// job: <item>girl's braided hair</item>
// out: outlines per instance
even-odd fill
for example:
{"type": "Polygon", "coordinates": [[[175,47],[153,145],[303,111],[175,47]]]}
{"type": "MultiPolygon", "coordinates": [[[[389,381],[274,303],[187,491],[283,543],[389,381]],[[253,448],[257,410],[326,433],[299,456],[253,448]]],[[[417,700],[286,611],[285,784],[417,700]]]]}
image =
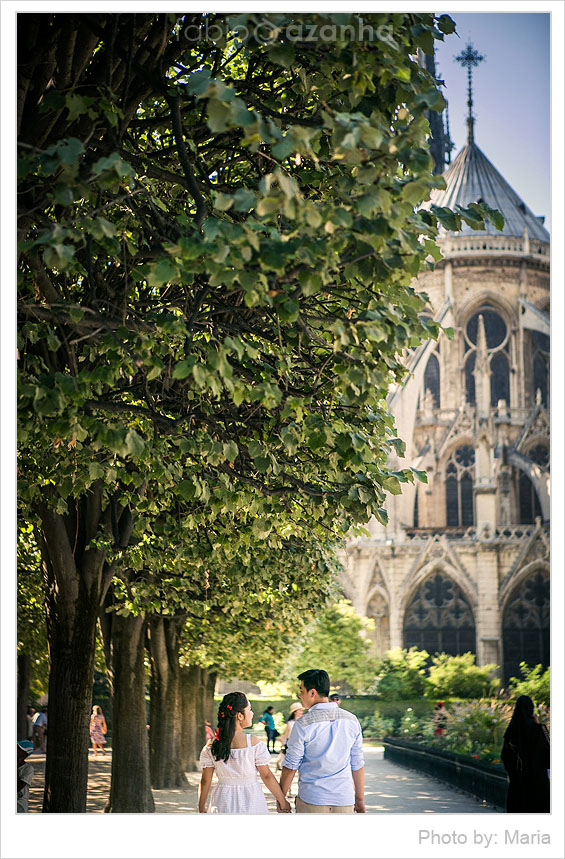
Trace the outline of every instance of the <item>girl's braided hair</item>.
{"type": "Polygon", "coordinates": [[[211,753],[216,760],[221,760],[228,761],[231,751],[231,742],[235,733],[236,713],[243,713],[249,702],[244,694],[240,692],[231,692],[224,696],[218,710],[218,726],[211,747],[211,753]]]}

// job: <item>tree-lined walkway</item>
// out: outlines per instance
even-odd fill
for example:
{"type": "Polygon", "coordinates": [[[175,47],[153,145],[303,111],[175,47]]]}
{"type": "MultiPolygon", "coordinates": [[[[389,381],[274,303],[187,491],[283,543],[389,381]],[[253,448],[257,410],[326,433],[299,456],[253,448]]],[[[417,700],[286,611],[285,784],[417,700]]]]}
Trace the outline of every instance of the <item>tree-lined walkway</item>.
{"type": "MultiPolygon", "coordinates": [[[[381,748],[366,745],[364,749],[366,768],[366,805],[368,813],[446,813],[453,814],[476,813],[496,813],[501,811],[425,774],[413,771],[383,759],[381,748]]],[[[186,773],[189,787],[181,789],[153,790],[156,813],[196,813],[200,773],[186,773]]],[[[95,759],[90,755],[88,776],[87,813],[103,813],[110,789],[111,767],[111,751],[104,756],[95,759]]],[[[31,761],[36,771],[30,793],[30,812],[40,812],[43,794],[45,756],[33,754],[31,761]]],[[[271,793],[266,793],[269,811],[275,812],[275,803],[271,793]]],[[[275,759],[273,755],[272,768],[274,772],[275,759]]],[[[293,793],[297,790],[294,784],[293,793]]]]}

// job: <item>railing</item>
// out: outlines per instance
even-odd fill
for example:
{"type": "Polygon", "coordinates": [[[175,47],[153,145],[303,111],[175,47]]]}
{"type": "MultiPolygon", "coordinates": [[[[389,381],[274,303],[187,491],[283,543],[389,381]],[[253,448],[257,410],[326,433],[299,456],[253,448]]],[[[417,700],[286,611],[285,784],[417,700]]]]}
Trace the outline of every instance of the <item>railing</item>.
{"type": "MultiPolygon", "coordinates": [[[[536,524],[512,524],[505,526],[500,526],[486,534],[478,531],[475,526],[467,527],[458,527],[406,528],[405,533],[406,539],[411,542],[425,542],[431,537],[445,535],[448,540],[466,542],[474,542],[478,540],[482,542],[515,542],[520,539],[530,537],[539,525],[536,524]]],[[[545,524],[542,529],[544,533],[549,534],[549,525],[545,524]]]]}
{"type": "Polygon", "coordinates": [[[426,773],[437,779],[452,785],[476,797],[484,802],[489,802],[501,809],[505,808],[508,788],[508,782],[504,768],[475,761],[469,757],[450,752],[437,751],[402,740],[388,738],[383,742],[385,759],[391,760],[395,763],[426,773]]]}
{"type": "Polygon", "coordinates": [[[549,260],[550,252],[550,244],[539,240],[530,239],[526,240],[522,237],[500,236],[464,236],[440,238],[440,245],[445,258],[463,253],[490,252],[498,254],[503,253],[541,257],[549,260]]]}

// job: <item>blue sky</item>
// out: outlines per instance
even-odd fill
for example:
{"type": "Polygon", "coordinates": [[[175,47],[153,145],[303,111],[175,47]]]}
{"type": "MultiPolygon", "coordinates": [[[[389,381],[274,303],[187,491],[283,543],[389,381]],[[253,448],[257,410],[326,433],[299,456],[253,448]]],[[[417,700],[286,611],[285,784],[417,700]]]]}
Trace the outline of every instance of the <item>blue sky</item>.
{"type": "Polygon", "coordinates": [[[536,215],[546,215],[546,226],[550,229],[550,15],[546,13],[466,13],[452,12],[451,16],[456,23],[458,36],[454,34],[445,38],[444,43],[436,43],[436,63],[440,76],[446,83],[444,94],[448,100],[451,138],[457,146],[452,153],[452,160],[466,142],[467,90],[467,71],[453,60],[469,40],[486,59],[473,70],[473,113],[475,117],[475,142],[536,215]]]}

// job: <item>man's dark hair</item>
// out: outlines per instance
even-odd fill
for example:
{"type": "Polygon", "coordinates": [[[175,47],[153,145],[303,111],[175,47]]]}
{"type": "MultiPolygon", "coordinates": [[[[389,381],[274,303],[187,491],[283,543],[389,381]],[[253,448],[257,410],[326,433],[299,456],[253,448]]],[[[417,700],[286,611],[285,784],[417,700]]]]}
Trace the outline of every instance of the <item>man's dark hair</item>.
{"type": "Polygon", "coordinates": [[[328,673],[322,669],[310,669],[298,675],[298,680],[302,681],[306,690],[309,691],[314,688],[320,697],[328,697],[330,686],[330,679],[328,673]]]}
{"type": "Polygon", "coordinates": [[[264,711],[265,713],[269,713],[275,709],[274,706],[271,705],[267,707],[266,708],[264,711]]]}

